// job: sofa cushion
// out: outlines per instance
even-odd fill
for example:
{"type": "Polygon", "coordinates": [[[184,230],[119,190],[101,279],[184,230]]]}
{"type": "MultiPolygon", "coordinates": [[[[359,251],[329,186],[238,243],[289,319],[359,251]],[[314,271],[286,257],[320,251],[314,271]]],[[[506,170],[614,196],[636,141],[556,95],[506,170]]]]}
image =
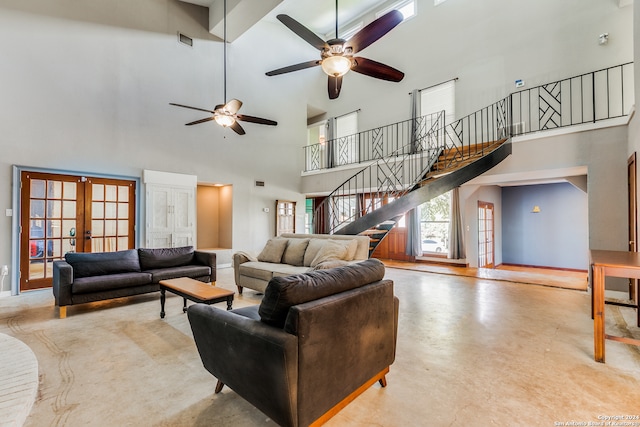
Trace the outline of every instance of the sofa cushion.
{"type": "Polygon", "coordinates": [[[303,266],[304,256],[310,239],[300,239],[294,238],[292,239],[288,239],[288,243],[282,257],[281,262],[287,264],[294,266],[303,266]]]}
{"type": "Polygon", "coordinates": [[[280,238],[272,238],[267,241],[265,246],[261,252],[257,257],[258,261],[276,263],[280,263],[288,242],[288,239],[280,238]]]}
{"type": "Polygon", "coordinates": [[[344,244],[335,242],[334,240],[328,240],[324,245],[318,252],[309,266],[313,268],[319,264],[326,261],[333,260],[347,260],[347,248],[344,244]]]}
{"type": "Polygon", "coordinates": [[[304,266],[310,267],[312,262],[320,250],[325,244],[329,239],[311,238],[306,250],[303,262],[304,266]]]}
{"type": "Polygon", "coordinates": [[[239,265],[239,271],[240,275],[268,281],[274,276],[272,272],[275,267],[279,266],[279,264],[269,263],[257,261],[250,261],[239,265]]]}
{"type": "Polygon", "coordinates": [[[349,264],[349,262],[345,260],[333,259],[329,260],[328,260],[318,263],[314,268],[313,266],[312,270],[318,270],[329,269],[344,266],[349,264]]]}
{"type": "Polygon", "coordinates": [[[149,270],[144,271],[152,275],[152,282],[157,283],[161,280],[165,280],[183,277],[188,277],[194,279],[211,275],[211,269],[209,266],[193,265],[188,265],[184,266],[181,266],[149,270]]]}
{"type": "Polygon", "coordinates": [[[135,249],[113,252],[91,253],[65,253],[65,261],[73,267],[73,271],[74,279],[88,277],[133,272],[140,272],[141,270],[138,253],[135,249]]]}
{"type": "Polygon", "coordinates": [[[97,275],[75,279],[72,285],[72,294],[81,294],[108,291],[114,289],[118,289],[143,285],[151,283],[151,274],[143,272],[132,272],[128,273],[101,275],[97,275]]]}
{"type": "Polygon", "coordinates": [[[140,262],[140,266],[142,270],[146,270],[182,266],[192,263],[194,258],[194,248],[191,246],[184,246],[186,247],[166,248],[139,248],[138,251],[140,262]]]}
{"type": "Polygon", "coordinates": [[[273,272],[273,277],[286,276],[306,273],[311,268],[302,266],[294,266],[286,264],[279,264],[274,267],[273,272]]]}
{"type": "Polygon", "coordinates": [[[365,261],[334,269],[313,271],[304,274],[282,277],[275,277],[270,280],[259,308],[260,317],[263,322],[280,328],[284,327],[285,321],[290,307],[296,305],[363,286],[370,283],[380,280],[384,277],[384,265],[378,259],[370,259],[365,261]]]}

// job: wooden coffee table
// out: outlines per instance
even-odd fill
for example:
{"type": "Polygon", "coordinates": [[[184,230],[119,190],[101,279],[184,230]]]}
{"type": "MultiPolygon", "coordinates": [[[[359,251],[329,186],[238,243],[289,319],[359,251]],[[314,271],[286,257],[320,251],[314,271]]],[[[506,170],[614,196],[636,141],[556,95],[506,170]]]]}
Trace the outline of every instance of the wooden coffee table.
{"type": "Polygon", "coordinates": [[[183,297],[184,302],[183,309],[184,313],[187,309],[187,299],[197,303],[211,304],[226,301],[227,303],[227,310],[231,310],[235,292],[228,290],[216,287],[215,282],[212,284],[185,277],[173,279],[163,280],[159,282],[161,294],[161,308],[160,317],[164,319],[165,315],[164,307],[165,305],[165,294],[166,290],[183,297]]]}

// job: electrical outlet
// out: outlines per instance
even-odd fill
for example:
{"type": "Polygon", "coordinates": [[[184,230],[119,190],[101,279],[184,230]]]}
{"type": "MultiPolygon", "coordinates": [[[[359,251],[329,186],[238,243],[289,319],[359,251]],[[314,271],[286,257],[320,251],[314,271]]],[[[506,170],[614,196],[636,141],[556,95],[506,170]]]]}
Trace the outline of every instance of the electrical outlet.
{"type": "Polygon", "coordinates": [[[7,265],[3,265],[1,269],[0,275],[3,276],[7,276],[8,274],[8,267],[7,265]]]}

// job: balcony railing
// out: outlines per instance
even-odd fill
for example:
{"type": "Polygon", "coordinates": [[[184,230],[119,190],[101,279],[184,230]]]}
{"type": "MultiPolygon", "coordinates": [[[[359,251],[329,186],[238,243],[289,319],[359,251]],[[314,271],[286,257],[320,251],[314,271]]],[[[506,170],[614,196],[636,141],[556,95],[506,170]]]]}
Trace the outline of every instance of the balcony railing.
{"type": "Polygon", "coordinates": [[[610,119],[628,115],[634,102],[634,63],[626,63],[524,90],[511,94],[510,131],[513,135],[518,135],[610,119]]]}
{"type": "Polygon", "coordinates": [[[433,127],[442,128],[444,118],[442,113],[438,112],[420,117],[415,120],[407,120],[389,125],[330,140],[323,144],[315,144],[304,147],[305,159],[305,171],[319,170],[354,164],[363,163],[401,154],[412,135],[424,134],[425,130],[433,127]]]}
{"type": "MultiPolygon", "coordinates": [[[[447,132],[448,137],[469,143],[475,143],[575,125],[594,122],[628,115],[634,102],[634,64],[630,62],[513,93],[499,102],[470,115],[451,123],[451,132],[447,132]],[[508,114],[505,118],[499,108],[508,108],[508,114]],[[496,132],[490,138],[488,132],[496,132]],[[473,128],[473,132],[466,131],[473,128]]],[[[373,161],[392,155],[408,143],[415,128],[424,127],[429,128],[440,119],[439,112],[416,119],[404,121],[330,140],[323,144],[315,144],[304,147],[305,171],[314,171],[373,161]]]]}

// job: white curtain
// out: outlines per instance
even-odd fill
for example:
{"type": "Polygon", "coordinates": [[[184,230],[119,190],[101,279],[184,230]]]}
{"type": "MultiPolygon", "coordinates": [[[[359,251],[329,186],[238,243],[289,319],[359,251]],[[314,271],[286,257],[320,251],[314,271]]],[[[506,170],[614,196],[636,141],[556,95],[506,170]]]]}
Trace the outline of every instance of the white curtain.
{"type": "Polygon", "coordinates": [[[451,259],[461,259],[465,258],[465,252],[464,248],[462,224],[459,196],[459,187],[452,189],[451,196],[450,224],[449,235],[449,250],[448,257],[451,259]]]}
{"type": "Polygon", "coordinates": [[[327,120],[326,126],[326,130],[327,150],[326,149],[327,157],[327,161],[326,163],[329,169],[335,166],[334,158],[334,140],[336,137],[336,118],[332,117],[327,120]]]}
{"type": "Polygon", "coordinates": [[[412,256],[422,256],[421,241],[421,221],[420,206],[418,206],[407,213],[407,240],[405,254],[412,256]]]}

